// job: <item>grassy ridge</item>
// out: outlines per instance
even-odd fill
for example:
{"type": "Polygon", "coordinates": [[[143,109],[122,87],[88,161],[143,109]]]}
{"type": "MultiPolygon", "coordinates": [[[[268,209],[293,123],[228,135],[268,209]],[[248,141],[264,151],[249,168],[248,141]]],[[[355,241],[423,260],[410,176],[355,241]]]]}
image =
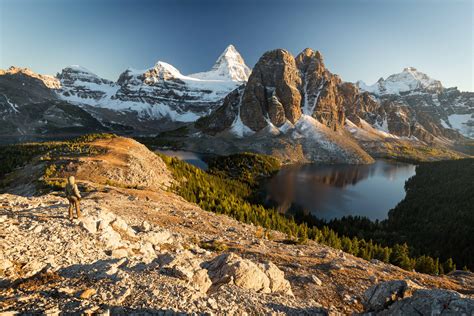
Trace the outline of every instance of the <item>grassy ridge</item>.
{"type": "Polygon", "coordinates": [[[58,161],[59,157],[66,156],[70,157],[84,155],[94,155],[100,153],[99,149],[88,144],[98,139],[105,139],[117,137],[113,134],[98,133],[85,135],[70,140],[62,141],[37,142],[0,146],[0,188],[6,186],[6,176],[17,168],[21,168],[35,159],[45,162],[45,166],[43,174],[38,183],[42,189],[57,189],[63,187],[65,184],[50,180],[59,171],[62,166],[58,161]]]}

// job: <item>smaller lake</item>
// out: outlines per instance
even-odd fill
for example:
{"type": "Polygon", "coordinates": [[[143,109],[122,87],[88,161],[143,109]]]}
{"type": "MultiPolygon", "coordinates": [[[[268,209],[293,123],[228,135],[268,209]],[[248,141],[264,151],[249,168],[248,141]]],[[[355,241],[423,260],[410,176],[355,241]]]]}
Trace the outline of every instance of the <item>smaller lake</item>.
{"type": "Polygon", "coordinates": [[[187,151],[165,150],[160,150],[159,148],[156,152],[169,156],[178,158],[204,170],[205,170],[209,169],[208,168],[207,162],[206,164],[203,159],[203,155],[201,155],[197,153],[187,151]]]}
{"type": "Polygon", "coordinates": [[[372,220],[382,220],[387,218],[388,211],[397,205],[405,197],[404,182],[415,174],[415,165],[382,160],[378,160],[372,165],[325,165],[315,164],[286,166],[267,182],[265,188],[267,200],[277,203],[279,211],[284,212],[288,211],[293,205],[308,211],[319,218],[328,220],[350,215],[357,216],[365,216],[372,220]]]}

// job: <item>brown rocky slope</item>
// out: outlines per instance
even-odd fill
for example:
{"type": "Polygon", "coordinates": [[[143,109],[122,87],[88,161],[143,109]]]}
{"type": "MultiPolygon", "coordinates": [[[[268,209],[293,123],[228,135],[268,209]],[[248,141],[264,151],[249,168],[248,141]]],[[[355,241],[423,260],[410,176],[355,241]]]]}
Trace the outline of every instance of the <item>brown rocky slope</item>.
{"type": "Polygon", "coordinates": [[[67,176],[69,171],[76,174],[84,197],[82,204],[84,217],[71,223],[66,218],[66,199],[56,194],[26,197],[7,193],[0,195],[0,239],[1,311],[40,312],[137,313],[141,312],[168,313],[204,313],[220,315],[284,315],[347,314],[366,311],[385,313],[402,308],[435,308],[439,305],[448,312],[473,312],[474,279],[470,273],[445,276],[433,276],[407,271],[375,260],[370,262],[313,242],[303,245],[288,244],[288,237],[273,230],[270,239],[262,237],[262,229],[252,225],[243,224],[226,216],[207,212],[171,192],[164,191],[162,184],[172,181],[159,159],[155,160],[140,144],[122,137],[109,140],[99,140],[92,144],[108,148],[106,152],[94,157],[81,157],[70,161],[72,171],[65,170],[61,176],[67,176]],[[129,161],[142,161],[137,179],[151,173],[162,178],[157,186],[152,181],[140,187],[126,177],[116,177],[117,172],[107,173],[108,166],[124,169],[122,174],[129,175],[129,161]],[[405,280],[398,283],[379,283],[390,280],[405,280]],[[109,183],[101,177],[110,174],[109,183]],[[364,294],[370,286],[377,285],[364,294]]]}

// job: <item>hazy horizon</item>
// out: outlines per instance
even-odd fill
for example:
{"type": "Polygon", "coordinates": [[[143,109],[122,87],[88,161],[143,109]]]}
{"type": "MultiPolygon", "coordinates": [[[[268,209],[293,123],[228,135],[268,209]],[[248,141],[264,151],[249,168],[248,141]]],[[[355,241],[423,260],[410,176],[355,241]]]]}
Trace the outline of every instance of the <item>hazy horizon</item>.
{"type": "Polygon", "coordinates": [[[265,51],[280,48],[286,49],[295,55],[307,47],[321,51],[328,68],[346,81],[364,80],[368,85],[411,66],[442,82],[445,87],[455,86],[464,91],[473,91],[473,1],[459,0],[446,3],[437,0],[409,1],[384,0],[375,2],[367,0],[339,1],[233,1],[210,1],[170,0],[155,1],[101,0],[97,1],[23,0],[0,0],[0,68],[7,68],[12,65],[31,68],[35,72],[54,75],[67,65],[78,64],[107,79],[115,80],[128,67],[139,69],[150,68],[159,60],[169,63],[185,74],[208,70],[227,45],[233,44],[251,68],[265,51]]]}

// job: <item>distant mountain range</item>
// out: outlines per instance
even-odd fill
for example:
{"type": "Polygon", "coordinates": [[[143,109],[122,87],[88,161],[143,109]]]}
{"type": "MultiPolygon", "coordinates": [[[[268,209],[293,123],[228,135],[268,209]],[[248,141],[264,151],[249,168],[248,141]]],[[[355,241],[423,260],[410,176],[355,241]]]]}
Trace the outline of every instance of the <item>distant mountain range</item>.
{"type": "Polygon", "coordinates": [[[144,70],[126,69],[115,82],[101,78],[82,66],[68,66],[54,77],[36,74],[27,69],[13,67],[0,73],[0,116],[3,139],[82,133],[92,131],[111,131],[136,135],[151,135],[185,126],[190,138],[200,137],[204,146],[212,147],[221,142],[226,144],[221,148],[208,148],[207,151],[231,151],[252,149],[253,143],[257,151],[271,152],[277,148],[290,146],[302,157],[289,160],[369,162],[376,144],[391,142],[405,142],[450,148],[454,145],[474,136],[474,92],[460,92],[457,88],[445,88],[440,82],[411,67],[371,85],[346,82],[325,67],[321,53],[308,48],[295,57],[285,50],[279,49],[266,52],[251,71],[233,45],[229,45],[219,57],[211,70],[185,76],[172,65],[159,61],[154,67],[144,70]]]}

